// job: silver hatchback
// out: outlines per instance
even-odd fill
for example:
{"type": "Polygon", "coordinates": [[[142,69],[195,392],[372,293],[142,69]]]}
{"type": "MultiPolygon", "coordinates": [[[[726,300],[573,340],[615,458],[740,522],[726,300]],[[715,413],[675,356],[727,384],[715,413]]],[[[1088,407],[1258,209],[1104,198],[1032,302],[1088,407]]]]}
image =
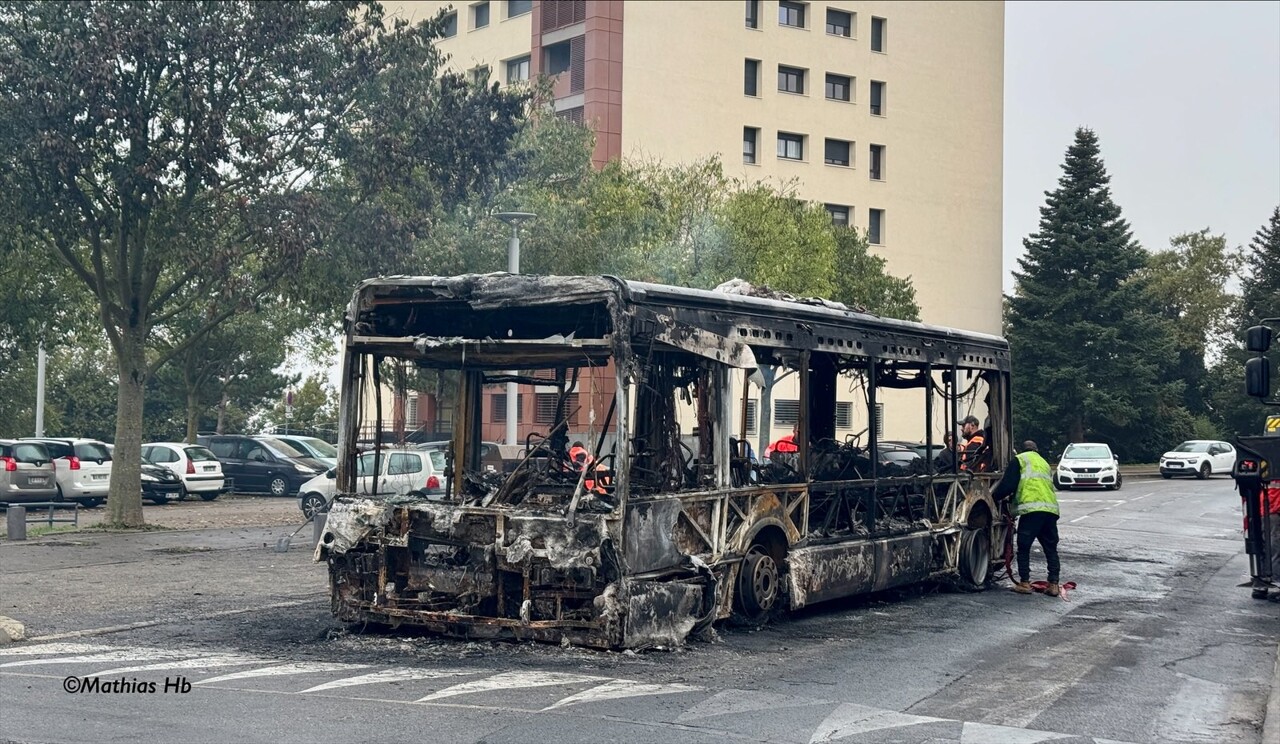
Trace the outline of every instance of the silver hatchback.
{"type": "Polygon", "coordinates": [[[0,503],[26,503],[52,501],[57,495],[55,466],[48,451],[40,443],[0,439],[0,503]]]}

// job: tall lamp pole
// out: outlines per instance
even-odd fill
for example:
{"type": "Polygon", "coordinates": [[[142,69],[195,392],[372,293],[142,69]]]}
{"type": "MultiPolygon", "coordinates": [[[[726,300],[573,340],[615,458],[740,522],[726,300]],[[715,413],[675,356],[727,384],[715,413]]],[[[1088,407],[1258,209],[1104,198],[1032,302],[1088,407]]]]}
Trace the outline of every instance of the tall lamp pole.
{"type": "MultiPolygon", "coordinates": [[[[524,222],[536,217],[532,212],[499,212],[495,216],[511,227],[511,235],[508,242],[508,272],[512,274],[520,274],[520,249],[519,226],[524,222]]],[[[517,386],[516,382],[508,382],[506,386],[506,427],[505,440],[508,445],[517,445],[518,432],[517,428],[518,408],[519,403],[517,386]]],[[[510,373],[515,375],[515,370],[510,373]]]]}

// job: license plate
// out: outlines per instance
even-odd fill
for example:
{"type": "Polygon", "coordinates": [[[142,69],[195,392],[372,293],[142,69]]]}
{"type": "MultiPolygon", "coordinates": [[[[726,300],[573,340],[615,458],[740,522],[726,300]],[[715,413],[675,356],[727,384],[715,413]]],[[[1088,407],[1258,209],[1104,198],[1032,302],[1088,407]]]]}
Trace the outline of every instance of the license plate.
{"type": "Polygon", "coordinates": [[[202,468],[204,472],[213,472],[216,470],[216,466],[205,466],[202,468]]]}
{"type": "Polygon", "coordinates": [[[48,479],[45,477],[32,477],[28,479],[29,485],[34,485],[43,486],[48,484],[48,479]]]}
{"type": "Polygon", "coordinates": [[[96,481],[102,480],[106,480],[109,476],[106,474],[93,474],[92,479],[96,481]]]}

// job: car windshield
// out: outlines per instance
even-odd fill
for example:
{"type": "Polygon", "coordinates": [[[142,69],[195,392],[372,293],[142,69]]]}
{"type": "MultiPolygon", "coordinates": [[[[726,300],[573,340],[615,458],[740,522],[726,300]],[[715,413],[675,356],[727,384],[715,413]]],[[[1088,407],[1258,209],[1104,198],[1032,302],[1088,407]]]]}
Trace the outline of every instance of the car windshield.
{"type": "Polygon", "coordinates": [[[1098,444],[1069,445],[1063,455],[1064,459],[1110,459],[1112,454],[1106,445],[1098,444]]]}
{"type": "Polygon", "coordinates": [[[319,457],[333,458],[337,458],[337,452],[336,447],[318,438],[309,438],[300,440],[300,441],[312,449],[319,457]]]}
{"type": "Polygon", "coordinates": [[[1176,452],[1197,453],[1207,452],[1210,442],[1187,441],[1180,444],[1172,451],[1176,452]]]}
{"type": "Polygon", "coordinates": [[[25,463],[46,462],[51,458],[45,447],[39,444],[29,443],[18,443],[13,446],[13,456],[16,461],[25,463]]]}
{"type": "Polygon", "coordinates": [[[74,450],[71,444],[64,442],[42,442],[41,445],[47,451],[49,455],[56,458],[69,457],[74,456],[74,450]]]}
{"type": "Polygon", "coordinates": [[[204,447],[194,446],[184,448],[184,451],[189,459],[196,462],[207,461],[217,461],[216,457],[211,451],[204,447]]]}
{"type": "Polygon", "coordinates": [[[112,459],[111,454],[104,445],[96,443],[82,443],[74,445],[75,454],[80,460],[101,461],[106,462],[112,459]]]}
{"type": "Polygon", "coordinates": [[[278,456],[287,457],[307,457],[308,455],[299,451],[293,447],[280,440],[269,437],[262,437],[257,440],[278,456]]]}

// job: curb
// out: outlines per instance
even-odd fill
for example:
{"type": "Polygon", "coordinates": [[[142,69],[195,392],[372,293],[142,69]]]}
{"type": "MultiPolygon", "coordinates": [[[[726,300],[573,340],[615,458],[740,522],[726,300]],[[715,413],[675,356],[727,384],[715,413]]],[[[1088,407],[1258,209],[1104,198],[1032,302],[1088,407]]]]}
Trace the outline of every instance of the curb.
{"type": "Polygon", "coordinates": [[[1261,741],[1265,742],[1269,741],[1274,742],[1280,741],[1280,646],[1278,646],[1270,692],[1265,710],[1261,741]]]}

